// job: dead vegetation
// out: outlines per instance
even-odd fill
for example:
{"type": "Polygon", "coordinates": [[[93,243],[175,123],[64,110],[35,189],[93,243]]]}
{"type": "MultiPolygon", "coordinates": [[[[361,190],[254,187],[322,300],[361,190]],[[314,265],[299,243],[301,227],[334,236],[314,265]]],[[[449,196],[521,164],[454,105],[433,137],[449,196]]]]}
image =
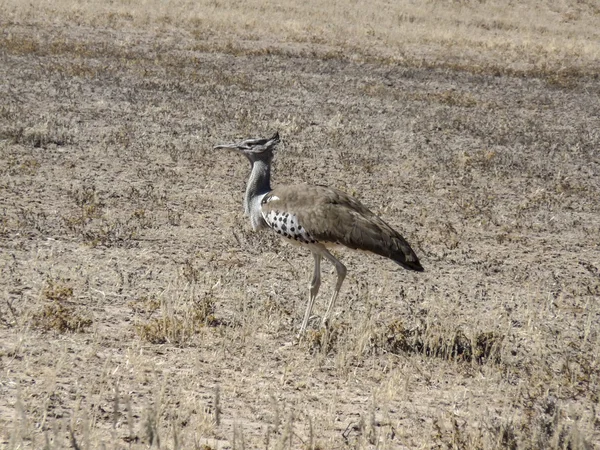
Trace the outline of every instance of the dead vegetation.
{"type": "Polygon", "coordinates": [[[32,327],[40,329],[44,331],[54,331],[59,333],[74,332],[82,332],[89,328],[93,323],[92,319],[83,314],[78,307],[74,305],[72,300],[73,294],[73,288],[63,281],[58,281],[48,280],[47,285],[42,292],[42,296],[46,301],[40,303],[32,314],[29,322],[32,327]],[[37,310],[40,306],[42,310],[37,310]]]}
{"type": "MultiPolygon", "coordinates": [[[[205,0],[192,4],[172,0],[168,5],[154,1],[140,8],[123,1],[99,5],[94,2],[74,2],[62,0],[51,5],[32,3],[26,6],[15,0],[4,0],[5,22],[11,24],[30,22],[45,24],[58,19],[79,26],[124,30],[153,27],[163,33],[176,29],[192,37],[195,51],[224,53],[237,56],[299,56],[307,58],[332,59],[348,58],[371,62],[401,64],[406,67],[437,68],[494,75],[533,76],[547,79],[550,85],[569,88],[578,77],[597,73],[599,35],[596,24],[600,12],[596,4],[590,1],[555,3],[532,0],[508,7],[501,1],[473,2],[449,2],[443,1],[354,4],[331,4],[312,1],[301,6],[291,1],[273,3],[267,0],[254,0],[243,5],[223,3],[205,0]]],[[[13,37],[9,34],[3,46],[7,51],[42,54],[47,51],[90,56],[97,50],[90,50],[88,43],[61,38],[49,46],[34,40],[13,37]]],[[[97,76],[99,67],[83,66],[77,62],[80,68],[72,74],[87,77],[97,76]]],[[[113,51],[120,51],[128,45],[112,46],[113,51]]]]}
{"type": "Polygon", "coordinates": [[[194,298],[190,301],[185,301],[180,308],[165,301],[158,303],[156,299],[141,299],[141,306],[135,303],[132,307],[137,311],[143,310],[150,313],[147,318],[140,321],[134,327],[136,333],[140,338],[153,344],[169,343],[175,345],[184,345],[189,344],[193,337],[206,327],[219,325],[219,321],[215,316],[215,306],[214,301],[210,294],[206,294],[194,298]],[[157,312],[157,317],[152,313],[157,312]]]}
{"type": "Polygon", "coordinates": [[[350,325],[342,321],[325,328],[310,330],[306,338],[306,344],[313,354],[334,354],[348,350],[347,345],[355,347],[362,345],[361,349],[363,353],[404,355],[414,353],[430,357],[463,362],[475,362],[479,364],[494,363],[498,365],[501,361],[501,347],[504,337],[494,332],[480,332],[471,337],[466,336],[460,328],[452,331],[440,329],[423,324],[411,329],[406,328],[402,322],[396,320],[386,324],[375,324],[367,327],[362,337],[350,332],[350,325]]]}
{"type": "MultiPolygon", "coordinates": [[[[149,3],[143,8],[119,2],[31,4],[2,1],[0,45],[0,289],[0,448],[340,448],[589,449],[600,443],[600,328],[600,270],[598,85],[598,8],[591,2],[525,2],[509,8],[502,2],[442,2],[338,5],[289,3],[242,5],[219,3],[149,3]],[[241,207],[247,164],[211,150],[215,142],[271,133],[277,129],[285,140],[275,159],[274,183],[324,183],[354,194],[410,239],[428,271],[412,275],[381,259],[365,255],[341,254],[350,271],[335,315],[326,329],[313,318],[304,342],[289,347],[303,314],[311,262],[305,253],[262,234],[251,234],[241,207]]],[[[326,268],[316,314],[322,314],[333,280],[326,268]]]]}

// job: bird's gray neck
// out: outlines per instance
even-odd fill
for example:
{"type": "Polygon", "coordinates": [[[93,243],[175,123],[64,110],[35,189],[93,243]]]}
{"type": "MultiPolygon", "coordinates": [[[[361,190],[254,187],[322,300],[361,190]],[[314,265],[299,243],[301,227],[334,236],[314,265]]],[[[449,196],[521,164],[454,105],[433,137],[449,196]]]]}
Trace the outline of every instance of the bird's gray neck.
{"type": "Polygon", "coordinates": [[[252,163],[252,170],[247,185],[244,204],[245,210],[245,214],[250,217],[251,223],[254,230],[258,230],[266,226],[261,211],[261,201],[265,194],[271,191],[270,180],[270,163],[258,160],[252,163]]]}

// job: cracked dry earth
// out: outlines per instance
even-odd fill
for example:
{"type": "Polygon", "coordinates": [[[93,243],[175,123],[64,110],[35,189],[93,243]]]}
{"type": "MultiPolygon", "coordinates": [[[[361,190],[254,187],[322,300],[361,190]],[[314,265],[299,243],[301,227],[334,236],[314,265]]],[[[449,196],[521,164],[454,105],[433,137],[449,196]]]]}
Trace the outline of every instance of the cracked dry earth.
{"type": "MultiPolygon", "coordinates": [[[[562,85],[546,80],[425,69],[310,54],[301,50],[209,52],[186,34],[14,25],[2,38],[0,73],[0,288],[0,440],[2,448],[103,448],[364,448],[561,448],[592,448],[600,443],[598,396],[600,261],[600,88],[598,79],[580,77],[562,85]],[[427,271],[422,274],[408,273],[392,262],[372,255],[339,252],[349,271],[329,331],[320,330],[315,318],[304,342],[291,347],[307,301],[313,259],[307,251],[283,243],[268,233],[252,234],[241,205],[249,165],[242,157],[212,150],[213,145],[277,131],[284,137],[274,165],[274,185],[303,182],[330,185],[357,197],[409,239],[427,271]]],[[[322,315],[336,276],[332,267],[324,263],[323,283],[315,310],[322,315]]]]}

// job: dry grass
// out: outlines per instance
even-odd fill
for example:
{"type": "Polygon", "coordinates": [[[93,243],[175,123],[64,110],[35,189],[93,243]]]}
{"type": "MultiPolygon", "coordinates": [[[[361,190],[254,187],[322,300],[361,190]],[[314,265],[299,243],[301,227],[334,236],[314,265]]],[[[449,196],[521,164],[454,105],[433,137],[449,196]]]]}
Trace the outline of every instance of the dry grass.
{"type": "Polygon", "coordinates": [[[157,299],[144,299],[140,302],[143,306],[137,305],[133,307],[137,311],[142,310],[147,313],[150,308],[150,315],[135,325],[135,332],[142,339],[154,344],[170,343],[176,345],[185,345],[193,341],[193,336],[200,332],[205,326],[215,326],[219,325],[218,319],[214,317],[215,309],[214,301],[209,293],[201,296],[192,293],[192,298],[171,302],[164,301],[157,305],[157,299]],[[152,313],[160,309],[158,317],[153,317],[152,313]]]}
{"type": "MultiPolygon", "coordinates": [[[[27,3],[3,0],[0,21],[0,173],[0,446],[4,448],[345,448],[586,449],[600,446],[600,307],[600,209],[598,36],[596,3],[525,1],[507,8],[504,2],[285,3],[83,2],[27,3]],[[278,131],[285,139],[275,159],[274,184],[305,182],[332,185],[358,197],[405,235],[422,258],[426,273],[411,274],[380,258],[348,253],[340,255],[350,270],[331,324],[326,330],[311,322],[305,341],[290,347],[304,312],[312,258],[266,234],[252,234],[240,207],[248,163],[211,150],[215,143],[278,131]]],[[[316,313],[321,315],[334,278],[327,265],[316,313]]]]}
{"type": "Polygon", "coordinates": [[[44,331],[55,331],[59,333],[74,332],[80,332],[84,331],[92,325],[93,321],[79,312],[77,307],[70,304],[73,296],[73,288],[64,282],[49,280],[42,293],[43,297],[49,302],[40,302],[41,310],[32,312],[31,316],[28,320],[32,327],[40,329],[44,331]]]}
{"type": "MultiPolygon", "coordinates": [[[[208,1],[193,2],[174,0],[167,3],[153,0],[138,6],[129,2],[76,2],[65,0],[50,3],[32,2],[27,5],[11,0],[3,0],[4,21],[8,24],[32,23],[49,25],[67,22],[75,26],[106,27],[115,30],[156,29],[161,35],[175,30],[193,38],[195,50],[225,52],[240,55],[287,53],[315,54],[321,57],[368,59],[421,67],[445,67],[502,74],[531,73],[546,75],[555,84],[569,83],[572,76],[582,73],[597,73],[600,56],[598,23],[600,8],[592,1],[566,2],[562,3],[534,0],[508,5],[502,1],[485,1],[371,2],[367,4],[356,2],[335,3],[318,1],[300,4],[292,1],[276,2],[261,0],[239,3],[208,1]]],[[[20,39],[10,44],[10,51],[37,52],[42,45],[38,42],[20,39]]],[[[83,67],[75,73],[92,78],[99,70],[83,67]]],[[[127,41],[115,45],[116,52],[130,46],[127,41]]],[[[70,46],[81,47],[81,43],[69,42],[70,46]]],[[[55,51],[63,45],[55,45],[50,50],[55,51]]]]}

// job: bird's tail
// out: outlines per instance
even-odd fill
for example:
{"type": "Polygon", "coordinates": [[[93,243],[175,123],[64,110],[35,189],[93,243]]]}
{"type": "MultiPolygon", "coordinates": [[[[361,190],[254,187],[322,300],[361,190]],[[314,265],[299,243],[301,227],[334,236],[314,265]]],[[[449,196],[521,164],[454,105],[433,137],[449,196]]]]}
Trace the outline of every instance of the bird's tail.
{"type": "Polygon", "coordinates": [[[384,252],[388,254],[382,254],[382,256],[388,257],[401,266],[406,269],[423,273],[424,269],[417,256],[408,243],[403,237],[396,233],[396,235],[391,238],[392,245],[387,247],[384,252]]]}

